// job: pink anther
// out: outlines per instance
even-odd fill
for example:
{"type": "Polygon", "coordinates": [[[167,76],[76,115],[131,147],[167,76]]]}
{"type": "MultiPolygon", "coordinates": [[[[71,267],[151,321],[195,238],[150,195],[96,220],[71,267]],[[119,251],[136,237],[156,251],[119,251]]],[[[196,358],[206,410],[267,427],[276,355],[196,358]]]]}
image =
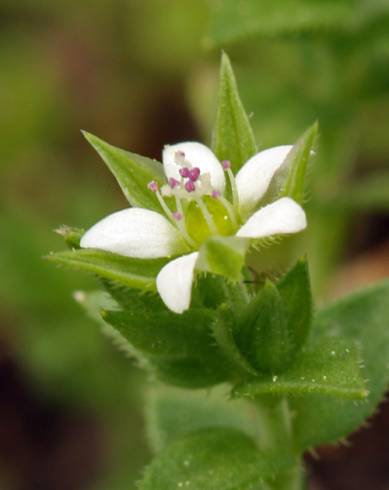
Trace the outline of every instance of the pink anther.
{"type": "Polygon", "coordinates": [[[179,174],[182,176],[180,177],[188,178],[190,174],[190,169],[187,167],[183,167],[179,169],[179,174]]]}
{"type": "Polygon", "coordinates": [[[196,182],[198,179],[200,175],[200,169],[197,167],[193,167],[195,168],[190,169],[189,174],[189,178],[192,182],[196,182]]]}
{"type": "Polygon", "coordinates": [[[231,168],[231,162],[228,160],[224,160],[220,163],[222,163],[222,166],[224,170],[227,170],[231,168]]]}
{"type": "Polygon", "coordinates": [[[152,181],[148,183],[148,188],[153,192],[157,192],[159,187],[158,188],[158,183],[156,181],[152,181]]]}
{"type": "Polygon", "coordinates": [[[216,190],[213,190],[211,196],[215,199],[219,198],[221,194],[220,191],[216,190]]]}
{"type": "Polygon", "coordinates": [[[176,179],[172,177],[168,179],[168,183],[169,185],[172,189],[176,187],[179,183],[180,182],[176,179]]]}
{"type": "Polygon", "coordinates": [[[173,216],[175,220],[179,221],[182,220],[183,217],[181,213],[177,211],[175,212],[173,212],[173,216]]]}
{"type": "Polygon", "coordinates": [[[186,182],[184,188],[185,186],[185,188],[187,192],[191,192],[195,191],[195,186],[194,182],[193,182],[189,180],[189,181],[186,182]]]}

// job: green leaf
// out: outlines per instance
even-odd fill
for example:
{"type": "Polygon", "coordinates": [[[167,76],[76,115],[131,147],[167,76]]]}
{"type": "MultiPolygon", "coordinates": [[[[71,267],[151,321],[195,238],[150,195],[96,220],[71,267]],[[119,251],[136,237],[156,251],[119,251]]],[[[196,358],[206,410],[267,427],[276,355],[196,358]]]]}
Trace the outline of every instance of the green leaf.
{"type": "Polygon", "coordinates": [[[236,237],[213,236],[201,245],[198,263],[198,268],[212,273],[224,276],[234,281],[239,281],[242,277],[241,271],[245,261],[245,256],[248,246],[247,240],[236,237]]]}
{"type": "Polygon", "coordinates": [[[260,452],[252,440],[247,435],[232,429],[220,429],[214,428],[193,433],[173,443],[160,453],[146,470],[144,477],[139,486],[139,490],[161,490],[187,488],[194,490],[264,490],[269,488],[265,483],[266,479],[281,471],[285,470],[290,462],[281,461],[260,452]]]}
{"type": "Polygon", "coordinates": [[[62,225],[54,231],[63,237],[66,244],[71,248],[76,248],[76,249],[80,248],[80,241],[85,231],[84,229],[72,227],[66,225],[62,225]]]}
{"type": "MultiPolygon", "coordinates": [[[[292,409],[295,413],[294,425],[297,444],[301,450],[323,444],[335,442],[353,432],[376,410],[378,403],[382,400],[389,381],[389,332],[388,327],[389,305],[389,281],[387,280],[375,286],[351,295],[335,303],[319,312],[314,322],[313,332],[316,345],[332,339],[345,339],[350,348],[355,342],[359,343],[364,366],[361,372],[367,383],[368,396],[364,402],[359,403],[343,400],[324,398],[320,396],[295,398],[291,400],[292,409]]],[[[335,360],[338,356],[343,356],[345,352],[336,350],[335,360]]]]}
{"type": "Polygon", "coordinates": [[[146,424],[149,442],[154,451],[158,452],[175,440],[191,432],[206,428],[216,427],[233,428],[239,430],[251,436],[258,433],[259,424],[257,420],[257,413],[251,403],[244,400],[238,400],[230,399],[230,386],[222,385],[206,390],[189,390],[179,389],[163,385],[158,385],[151,388],[148,393],[146,407],[146,424]]]}
{"type": "Polygon", "coordinates": [[[277,285],[278,291],[282,300],[288,332],[289,340],[293,346],[294,355],[302,348],[306,341],[309,333],[312,320],[313,304],[308,268],[306,260],[300,260],[281,280],[277,285]]]}
{"type": "Polygon", "coordinates": [[[149,190],[148,184],[154,180],[162,184],[166,179],[163,170],[162,164],[154,160],[115,147],[107,143],[95,136],[87,132],[83,132],[85,137],[101,157],[115,177],[129,203],[135,207],[142,207],[154,210],[160,212],[161,208],[155,194],[149,190]]]}
{"type": "MultiPolygon", "coordinates": [[[[341,398],[362,399],[366,398],[367,394],[360,368],[360,359],[358,350],[353,342],[342,342],[338,340],[331,341],[327,340],[316,344],[303,351],[293,365],[286,371],[278,375],[261,375],[249,381],[238,385],[234,390],[234,397],[254,398],[260,395],[277,395],[288,396],[315,395],[332,396],[341,398]]],[[[316,427],[307,425],[310,431],[315,431],[316,427]]]]}
{"type": "Polygon", "coordinates": [[[288,171],[285,183],[279,197],[287,196],[293,199],[297,202],[303,204],[306,198],[306,184],[310,158],[315,147],[318,133],[318,123],[316,122],[308,129],[304,133],[295,144],[287,156],[285,161],[284,166],[288,171]]]}
{"type": "Polygon", "coordinates": [[[160,270],[167,261],[164,259],[157,259],[147,260],[130,258],[99,250],[91,249],[76,250],[53,253],[45,257],[49,260],[61,266],[81,271],[92,273],[101,278],[111,280],[124,285],[128,287],[150,291],[155,290],[155,278],[160,270]]]}
{"type": "Polygon", "coordinates": [[[230,160],[234,173],[252,156],[256,153],[256,145],[252,129],[247,115],[245,111],[239,95],[236,82],[230,61],[227,55],[223,52],[221,62],[218,102],[216,121],[213,136],[212,148],[219,160],[230,160]]]}
{"type": "Polygon", "coordinates": [[[257,370],[267,372],[277,372],[280,370],[285,369],[290,357],[290,344],[282,299],[275,285],[268,279],[263,287],[248,307],[248,312],[243,321],[243,335],[240,333],[240,349],[243,354],[257,370]]]}

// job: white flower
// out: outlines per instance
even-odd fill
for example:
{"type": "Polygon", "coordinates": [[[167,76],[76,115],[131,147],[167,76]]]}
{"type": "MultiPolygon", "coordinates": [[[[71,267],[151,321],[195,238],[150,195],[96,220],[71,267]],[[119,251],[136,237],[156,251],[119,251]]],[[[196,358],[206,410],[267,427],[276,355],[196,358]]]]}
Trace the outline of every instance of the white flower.
{"type": "Polygon", "coordinates": [[[160,189],[158,182],[150,182],[149,189],[156,194],[161,206],[161,213],[141,208],[130,208],[111,214],[90,228],[83,236],[80,244],[82,248],[97,248],[129,257],[148,259],[164,257],[175,257],[162,268],[156,279],[157,290],[167,307],[175,313],[182,313],[190,307],[192,285],[199,254],[198,249],[204,237],[204,230],[199,233],[200,219],[205,226],[207,234],[230,234],[249,239],[259,239],[276,235],[297,233],[306,228],[306,216],[300,205],[288,197],[281,198],[257,210],[260,200],[264,197],[275,174],[280,169],[292,147],[288,145],[267,149],[251,157],[234,177],[228,161],[219,162],[211,150],[201,143],[185,142],[163,148],[163,163],[167,181],[160,189]],[[188,215],[194,208],[199,218],[188,225],[188,215]],[[226,174],[229,182],[231,201],[226,197],[226,174]],[[210,199],[217,201],[217,209],[212,208],[210,199]],[[171,202],[175,203],[173,212],[171,202]]]}

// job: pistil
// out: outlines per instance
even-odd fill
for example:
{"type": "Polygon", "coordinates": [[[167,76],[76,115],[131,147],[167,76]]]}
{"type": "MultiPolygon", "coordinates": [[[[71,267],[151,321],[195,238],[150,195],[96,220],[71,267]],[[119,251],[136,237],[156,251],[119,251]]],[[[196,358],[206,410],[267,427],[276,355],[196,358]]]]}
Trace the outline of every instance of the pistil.
{"type": "MultiPolygon", "coordinates": [[[[169,208],[163,198],[159,189],[158,183],[155,181],[153,181],[148,184],[148,188],[155,193],[158,200],[167,218],[171,221],[173,225],[177,227],[183,237],[191,247],[195,247],[195,243],[189,235],[186,228],[183,211],[181,204],[178,198],[176,198],[176,204],[179,203],[179,206],[177,206],[177,211],[173,212],[169,208]]],[[[169,186],[173,189],[179,182],[174,179],[169,179],[169,186]]]]}

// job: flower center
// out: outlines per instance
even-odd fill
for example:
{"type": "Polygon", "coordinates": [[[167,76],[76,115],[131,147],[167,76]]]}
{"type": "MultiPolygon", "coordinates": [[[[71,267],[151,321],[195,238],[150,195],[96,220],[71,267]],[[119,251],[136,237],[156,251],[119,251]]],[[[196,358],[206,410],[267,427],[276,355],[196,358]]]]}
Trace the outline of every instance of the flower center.
{"type": "Polygon", "coordinates": [[[212,186],[210,174],[206,172],[202,173],[199,167],[193,165],[187,160],[184,152],[177,151],[174,157],[176,163],[179,167],[179,179],[170,177],[167,183],[160,188],[157,182],[153,181],[148,184],[148,188],[155,193],[162,209],[168,218],[176,227],[190,246],[195,248],[208,237],[216,234],[229,235],[234,233],[238,227],[239,211],[239,204],[235,181],[231,168],[230,162],[223,160],[222,165],[228,176],[230,182],[232,198],[232,203],[222,195],[220,191],[212,186]]]}

